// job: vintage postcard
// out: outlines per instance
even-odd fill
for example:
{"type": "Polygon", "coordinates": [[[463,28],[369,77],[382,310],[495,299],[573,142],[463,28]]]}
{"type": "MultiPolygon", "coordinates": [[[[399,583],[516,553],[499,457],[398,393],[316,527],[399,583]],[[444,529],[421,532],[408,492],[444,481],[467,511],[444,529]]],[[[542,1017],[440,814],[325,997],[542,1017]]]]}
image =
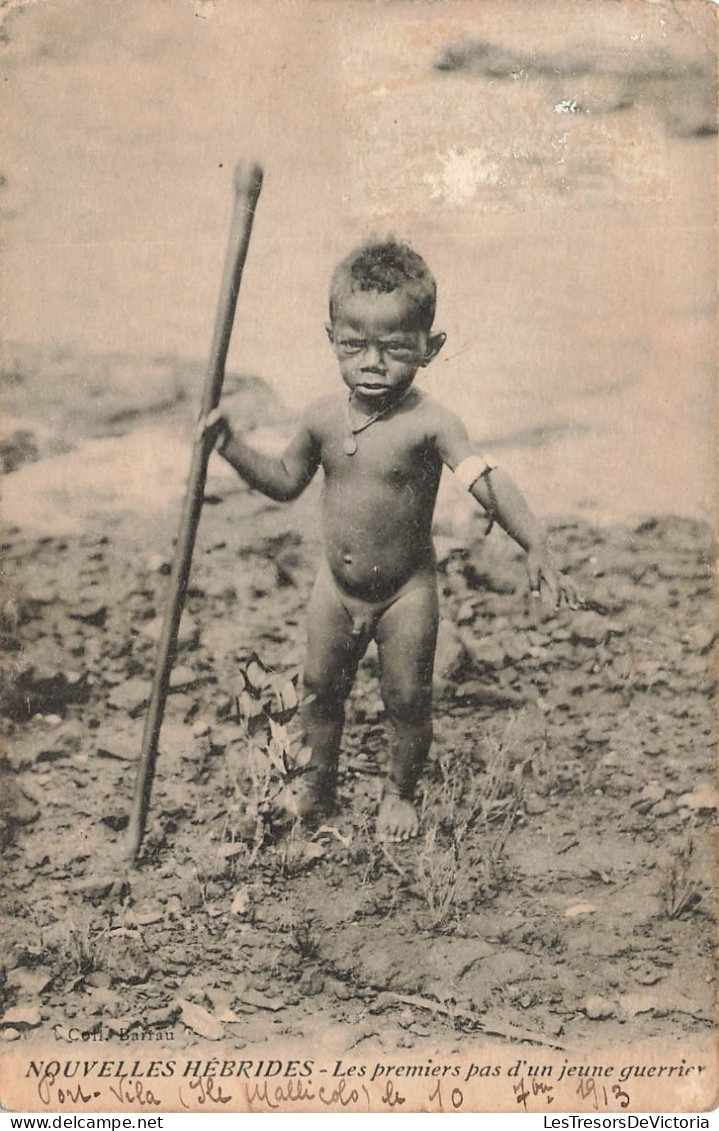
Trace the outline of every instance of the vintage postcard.
{"type": "Polygon", "coordinates": [[[715,731],[716,6],[703,0],[129,0],[12,0],[3,5],[2,332],[2,837],[0,1103],[8,1111],[137,1115],[148,1128],[165,1112],[683,1112],[699,1118],[716,1104],[715,731]]]}

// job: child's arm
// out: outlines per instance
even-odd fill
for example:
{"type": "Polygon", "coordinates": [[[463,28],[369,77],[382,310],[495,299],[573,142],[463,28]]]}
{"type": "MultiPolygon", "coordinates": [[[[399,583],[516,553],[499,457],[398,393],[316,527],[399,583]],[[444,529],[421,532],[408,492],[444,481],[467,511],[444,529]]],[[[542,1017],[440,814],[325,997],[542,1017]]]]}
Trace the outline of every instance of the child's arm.
{"type": "Polygon", "coordinates": [[[236,434],[225,415],[217,408],[199,423],[203,432],[212,436],[217,451],[238,473],[249,485],[277,501],[290,501],[299,496],[311,480],[320,463],[319,445],[312,431],[309,414],[305,414],[295,435],[282,455],[278,457],[269,456],[254,449],[241,436],[236,434]]]}
{"type": "Polygon", "coordinates": [[[476,453],[463,423],[453,414],[447,414],[437,438],[441,456],[452,471],[459,471],[459,478],[488,513],[527,553],[527,568],[532,595],[539,596],[544,581],[557,607],[564,599],[571,608],[578,608],[581,602],[573,582],[559,571],[552,559],[544,531],[520,490],[508,474],[476,453]]]}
{"type": "Polygon", "coordinates": [[[578,609],[580,601],[573,581],[559,571],[552,559],[544,530],[534,515],[520,490],[508,474],[496,466],[480,472],[470,488],[470,492],[492,517],[527,553],[526,563],[531,594],[539,596],[544,581],[557,607],[565,600],[570,607],[578,609]]]}

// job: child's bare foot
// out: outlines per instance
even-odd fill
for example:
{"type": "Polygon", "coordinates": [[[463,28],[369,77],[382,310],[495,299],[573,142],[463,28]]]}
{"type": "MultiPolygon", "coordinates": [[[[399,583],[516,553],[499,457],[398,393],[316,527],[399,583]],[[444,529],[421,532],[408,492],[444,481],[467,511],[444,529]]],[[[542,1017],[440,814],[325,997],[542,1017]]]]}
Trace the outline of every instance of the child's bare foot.
{"type": "Polygon", "coordinates": [[[279,800],[282,810],[289,818],[311,825],[328,817],[335,810],[335,796],[333,788],[329,785],[324,777],[312,771],[303,774],[285,789],[279,800]]]}
{"type": "Polygon", "coordinates": [[[399,842],[406,841],[416,837],[419,831],[419,818],[414,805],[412,801],[402,797],[395,791],[385,788],[378,814],[376,825],[376,834],[378,839],[399,842]]]}

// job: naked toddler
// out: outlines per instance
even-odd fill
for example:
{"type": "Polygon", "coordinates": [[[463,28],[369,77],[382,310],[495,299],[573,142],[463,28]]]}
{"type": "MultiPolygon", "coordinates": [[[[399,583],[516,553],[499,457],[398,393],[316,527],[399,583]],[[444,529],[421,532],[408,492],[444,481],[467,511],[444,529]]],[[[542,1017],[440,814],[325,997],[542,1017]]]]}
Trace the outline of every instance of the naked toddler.
{"type": "Polygon", "coordinates": [[[574,585],[551,564],[541,528],[510,476],[476,453],[460,417],[415,387],[415,375],[439,354],[446,335],[433,329],[436,284],[424,260],[407,245],[391,240],[361,245],[338,265],[332,276],[327,331],[347,392],[324,396],[309,405],[289,446],[280,458],[260,454],[235,433],[220,409],[209,415],[203,425],[218,439],[218,450],[250,486],[277,500],[294,500],[322,466],[325,475],[322,498],[324,554],[309,604],[303,727],[313,757],[292,798],[298,815],[307,822],[328,814],[333,806],[345,706],[360,660],[372,638],[378,642],[382,698],[395,736],[377,821],[377,836],[404,841],[419,831],[414,792],[431,743],[432,673],[438,622],[438,602],[432,519],[443,464],[451,468],[476,499],[526,552],[530,586],[536,596],[544,582],[557,605],[563,600],[577,607],[574,585]]]}

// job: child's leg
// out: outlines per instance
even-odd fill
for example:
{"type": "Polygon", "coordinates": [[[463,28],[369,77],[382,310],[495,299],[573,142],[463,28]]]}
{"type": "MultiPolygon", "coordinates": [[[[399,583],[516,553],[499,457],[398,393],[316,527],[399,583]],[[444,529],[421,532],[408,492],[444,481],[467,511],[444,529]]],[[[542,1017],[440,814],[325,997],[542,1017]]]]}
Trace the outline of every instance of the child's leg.
{"type": "Polygon", "coordinates": [[[367,646],[368,637],[353,634],[351,617],[340,601],[331,578],[321,568],[311,596],[308,609],[307,651],[304,675],[305,702],[301,711],[305,741],[312,751],[312,759],[293,793],[298,816],[309,819],[331,809],[334,799],[339,751],[344,719],[344,704],[352,685],[359,661],[367,646]]]}
{"type": "Polygon", "coordinates": [[[381,617],[376,634],[380,660],[382,693],[388,715],[395,731],[390,770],[377,821],[377,835],[388,839],[405,840],[415,836],[418,830],[418,818],[412,799],[432,741],[432,674],[438,622],[438,602],[435,578],[430,576],[397,600],[381,617]]]}

